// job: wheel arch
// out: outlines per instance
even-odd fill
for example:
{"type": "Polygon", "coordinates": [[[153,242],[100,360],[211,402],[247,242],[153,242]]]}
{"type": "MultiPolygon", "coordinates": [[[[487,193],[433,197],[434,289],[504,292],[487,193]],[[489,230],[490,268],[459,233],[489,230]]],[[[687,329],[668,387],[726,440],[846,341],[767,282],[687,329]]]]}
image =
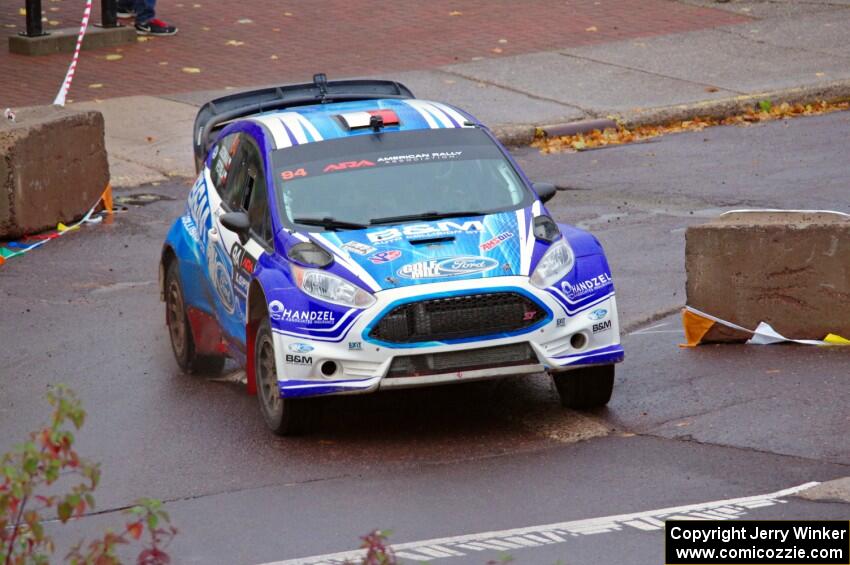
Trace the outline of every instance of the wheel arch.
{"type": "Polygon", "coordinates": [[[164,302],[165,300],[165,279],[167,271],[172,262],[177,261],[177,257],[176,253],[171,245],[166,244],[163,248],[159,265],[159,274],[158,278],[159,280],[160,300],[164,302]]]}
{"type": "Polygon", "coordinates": [[[266,294],[258,280],[255,277],[250,284],[246,309],[246,362],[247,392],[252,395],[256,394],[255,350],[254,349],[258,327],[263,318],[268,315],[268,308],[266,294]]]}

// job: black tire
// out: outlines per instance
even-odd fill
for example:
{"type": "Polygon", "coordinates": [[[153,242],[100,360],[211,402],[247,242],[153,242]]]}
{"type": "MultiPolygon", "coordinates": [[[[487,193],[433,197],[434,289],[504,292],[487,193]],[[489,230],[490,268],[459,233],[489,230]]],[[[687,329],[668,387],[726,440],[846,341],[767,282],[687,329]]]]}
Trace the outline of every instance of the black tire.
{"type": "Polygon", "coordinates": [[[310,428],[313,414],[311,408],[315,408],[315,402],[308,399],[293,399],[281,398],[278,383],[272,335],[268,318],[264,318],[259,325],[256,335],[254,347],[254,366],[257,390],[257,396],[261,413],[267,426],[276,434],[282,436],[290,436],[303,434],[310,428]]]}
{"type": "Polygon", "coordinates": [[[165,286],[166,318],[173,352],[178,365],[184,373],[189,373],[211,375],[217,375],[221,373],[227,358],[223,356],[200,355],[196,354],[191,328],[186,311],[182,286],[179,275],[179,266],[175,259],[169,263],[166,273],[165,286]]]}
{"type": "Polygon", "coordinates": [[[561,372],[552,373],[552,377],[560,397],[562,406],[574,409],[590,409],[605,406],[611,399],[615,377],[615,365],[602,365],[561,372]]]}

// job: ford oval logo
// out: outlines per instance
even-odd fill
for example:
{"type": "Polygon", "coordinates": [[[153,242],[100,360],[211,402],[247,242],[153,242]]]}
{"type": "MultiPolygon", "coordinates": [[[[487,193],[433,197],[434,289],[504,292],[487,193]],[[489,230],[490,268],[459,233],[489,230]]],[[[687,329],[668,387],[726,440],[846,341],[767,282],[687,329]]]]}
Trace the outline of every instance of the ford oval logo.
{"type": "Polygon", "coordinates": [[[301,343],[291,343],[288,347],[290,351],[297,353],[305,353],[313,351],[314,347],[307,344],[301,343]]]}
{"type": "Polygon", "coordinates": [[[468,275],[486,272],[498,267],[500,263],[497,259],[479,256],[461,256],[424,261],[405,265],[396,272],[401,277],[411,279],[442,278],[468,275]]]}
{"type": "Polygon", "coordinates": [[[602,319],[606,317],[609,312],[605,309],[596,309],[588,314],[588,318],[591,320],[597,321],[602,319]]]}

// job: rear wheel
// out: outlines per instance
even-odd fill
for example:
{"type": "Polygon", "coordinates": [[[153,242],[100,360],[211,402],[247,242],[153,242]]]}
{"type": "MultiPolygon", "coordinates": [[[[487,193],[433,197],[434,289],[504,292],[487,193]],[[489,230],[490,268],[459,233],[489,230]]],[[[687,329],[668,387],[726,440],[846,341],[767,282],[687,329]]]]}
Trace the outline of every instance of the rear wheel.
{"type": "Polygon", "coordinates": [[[254,353],[255,357],[254,364],[257,387],[257,396],[261,412],[267,425],[275,434],[283,436],[302,434],[309,428],[311,414],[310,412],[311,404],[316,404],[307,399],[294,399],[282,398],[280,394],[272,335],[268,318],[264,318],[258,328],[255,340],[254,353]]]}
{"type": "Polygon", "coordinates": [[[214,375],[219,374],[222,370],[226,360],[223,356],[196,355],[191,328],[186,311],[182,286],[180,281],[178,264],[175,260],[170,263],[166,272],[165,287],[166,317],[173,351],[178,365],[184,372],[214,375]]]}
{"type": "Polygon", "coordinates": [[[601,407],[608,403],[612,395],[615,376],[615,365],[602,365],[555,373],[551,374],[559,394],[562,406],[575,409],[587,409],[601,407]]]}

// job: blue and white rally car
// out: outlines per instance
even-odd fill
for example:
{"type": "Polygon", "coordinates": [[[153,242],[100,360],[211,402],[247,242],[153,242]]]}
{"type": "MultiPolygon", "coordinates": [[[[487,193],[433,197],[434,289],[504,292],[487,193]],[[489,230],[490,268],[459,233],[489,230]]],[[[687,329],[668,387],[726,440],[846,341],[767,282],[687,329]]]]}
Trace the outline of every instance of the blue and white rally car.
{"type": "Polygon", "coordinates": [[[529,181],[488,129],[466,112],[442,103],[417,100],[405,86],[391,81],[329,81],[317,74],[312,84],[265,89],[220,98],[203,106],[196,119],[194,141],[198,174],[184,214],[173,225],[163,247],[160,278],[172,345],[179,367],[189,372],[217,372],[229,356],[246,367],[249,391],[256,392],[265,422],[279,435],[303,431],[314,408],[310,397],[459,382],[549,371],[566,407],[585,408],[607,404],[613,388],[614,364],[623,360],[613,283],[602,247],[590,233],[553,221],[542,204],[555,196],[555,186],[529,181]]]}

